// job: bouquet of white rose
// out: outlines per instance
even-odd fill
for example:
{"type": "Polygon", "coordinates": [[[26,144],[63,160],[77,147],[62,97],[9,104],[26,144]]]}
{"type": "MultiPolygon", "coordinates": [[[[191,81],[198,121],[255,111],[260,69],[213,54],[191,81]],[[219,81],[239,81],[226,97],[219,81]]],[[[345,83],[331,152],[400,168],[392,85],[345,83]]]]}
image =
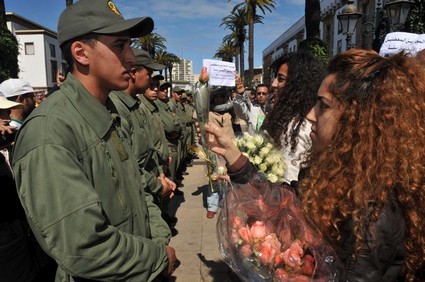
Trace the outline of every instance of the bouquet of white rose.
{"type": "Polygon", "coordinates": [[[248,133],[244,133],[244,135],[234,140],[235,144],[239,149],[260,171],[264,173],[269,181],[275,183],[283,183],[286,168],[282,152],[275,146],[271,138],[266,134],[256,134],[252,135],[248,133]]]}

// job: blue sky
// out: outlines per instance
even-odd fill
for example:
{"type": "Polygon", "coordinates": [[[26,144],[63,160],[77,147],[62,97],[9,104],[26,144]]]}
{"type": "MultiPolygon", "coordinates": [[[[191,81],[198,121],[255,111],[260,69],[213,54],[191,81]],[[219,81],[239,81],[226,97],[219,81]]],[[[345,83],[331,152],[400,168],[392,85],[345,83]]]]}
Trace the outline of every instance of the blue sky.
{"type": "MultiPolygon", "coordinates": [[[[241,0],[233,0],[229,3],[225,0],[115,0],[114,2],[125,18],[148,16],[152,17],[155,23],[155,32],[166,38],[167,51],[187,59],[193,60],[194,68],[194,73],[199,73],[202,66],[202,59],[211,59],[222,42],[223,37],[231,32],[219,26],[223,17],[227,16],[235,5],[242,2],[241,0]]],[[[264,18],[264,24],[255,24],[255,51],[254,65],[258,67],[262,65],[262,51],[287,29],[303,16],[305,0],[277,0],[276,9],[271,13],[267,12],[264,18]]],[[[65,0],[41,0],[37,1],[23,0],[5,0],[6,12],[13,12],[42,25],[57,32],[57,22],[60,14],[65,7],[65,0]]],[[[248,69],[248,62],[244,64],[248,69]]],[[[248,54],[246,52],[246,61],[248,54]]]]}

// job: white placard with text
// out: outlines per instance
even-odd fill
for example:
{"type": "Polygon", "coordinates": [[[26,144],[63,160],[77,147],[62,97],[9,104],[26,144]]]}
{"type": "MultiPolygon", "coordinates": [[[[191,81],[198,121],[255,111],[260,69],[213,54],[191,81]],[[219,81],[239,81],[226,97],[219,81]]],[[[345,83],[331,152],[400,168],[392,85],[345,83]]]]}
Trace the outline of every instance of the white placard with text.
{"type": "Polygon", "coordinates": [[[209,84],[213,86],[224,86],[235,87],[235,79],[236,71],[235,64],[230,62],[221,61],[217,60],[205,59],[203,61],[203,66],[207,67],[209,78],[209,84]]]}

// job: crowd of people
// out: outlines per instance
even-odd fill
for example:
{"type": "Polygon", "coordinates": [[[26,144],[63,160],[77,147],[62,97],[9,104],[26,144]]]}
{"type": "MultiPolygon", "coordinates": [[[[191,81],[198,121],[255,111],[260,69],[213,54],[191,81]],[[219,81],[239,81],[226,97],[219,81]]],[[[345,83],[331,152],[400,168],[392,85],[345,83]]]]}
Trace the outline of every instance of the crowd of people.
{"type": "MultiPolygon", "coordinates": [[[[0,281],[167,281],[179,261],[169,240],[179,232],[173,227],[178,220],[167,208],[176,195],[180,195],[185,172],[195,156],[189,148],[197,145],[195,124],[196,113],[191,92],[166,82],[160,72],[166,67],[153,60],[147,51],[130,47],[130,39],[152,33],[154,24],[150,16],[125,20],[111,1],[99,0],[96,6],[89,0],[79,0],[61,13],[58,25],[58,39],[69,68],[66,76],[60,76],[54,92],[36,91],[23,79],[11,78],[0,83],[0,129],[1,133],[0,176],[1,180],[0,263],[0,281]]],[[[217,87],[211,90],[209,119],[210,147],[218,156],[218,165],[227,166],[228,177],[236,183],[247,183],[259,171],[238,149],[232,140],[242,134],[265,133],[272,138],[284,157],[286,167],[284,189],[295,190],[300,199],[303,209],[334,247],[345,266],[339,281],[411,281],[422,278],[425,259],[425,174],[425,129],[425,65],[422,53],[415,58],[403,53],[385,59],[373,51],[353,49],[335,56],[327,66],[307,49],[278,58],[272,65],[275,77],[271,85],[259,84],[252,88],[237,74],[234,87],[217,87]]],[[[206,216],[212,220],[219,210],[220,189],[208,190],[206,216]]]]}

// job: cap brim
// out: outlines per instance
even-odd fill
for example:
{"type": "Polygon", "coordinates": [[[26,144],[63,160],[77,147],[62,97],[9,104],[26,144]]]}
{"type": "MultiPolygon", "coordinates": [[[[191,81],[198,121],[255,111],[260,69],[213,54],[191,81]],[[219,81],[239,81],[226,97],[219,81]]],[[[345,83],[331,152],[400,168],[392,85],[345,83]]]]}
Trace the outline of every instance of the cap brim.
{"type": "Polygon", "coordinates": [[[154,27],[154,23],[152,18],[148,17],[141,18],[137,18],[119,21],[108,26],[93,31],[94,33],[103,34],[114,34],[126,31],[130,32],[129,33],[131,38],[141,37],[151,33],[154,27]]]}
{"type": "Polygon", "coordinates": [[[8,109],[16,107],[23,107],[23,104],[11,101],[5,98],[0,98],[0,109],[8,109]]]}
{"type": "Polygon", "coordinates": [[[166,66],[161,64],[155,63],[148,63],[150,64],[145,64],[144,66],[156,71],[163,70],[166,66]]]}
{"type": "Polygon", "coordinates": [[[166,79],[165,78],[163,75],[159,74],[156,75],[151,78],[157,80],[158,80],[158,81],[166,79]]]}
{"type": "Polygon", "coordinates": [[[160,88],[164,89],[165,88],[170,88],[172,85],[170,83],[166,82],[167,83],[162,83],[164,84],[160,85],[160,88]]]}

